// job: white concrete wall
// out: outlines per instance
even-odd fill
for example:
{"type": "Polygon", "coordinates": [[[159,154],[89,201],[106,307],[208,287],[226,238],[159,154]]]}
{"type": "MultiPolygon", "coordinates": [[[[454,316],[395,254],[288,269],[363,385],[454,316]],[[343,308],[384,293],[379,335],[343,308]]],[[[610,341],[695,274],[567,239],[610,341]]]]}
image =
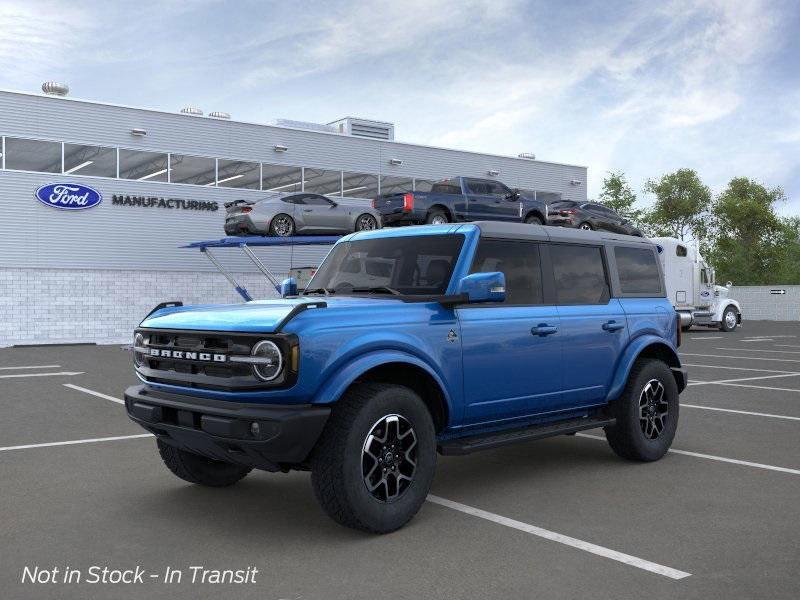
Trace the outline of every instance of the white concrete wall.
{"type": "MultiPolygon", "coordinates": [[[[74,343],[130,343],[132,330],[151,309],[160,302],[178,300],[186,304],[237,303],[242,301],[228,281],[220,274],[209,272],[86,270],[64,269],[0,269],[0,347],[21,344],[74,343]]],[[[261,274],[237,274],[237,278],[255,298],[275,297],[276,293],[261,274]]]]}
{"type": "Polygon", "coordinates": [[[743,320],[761,320],[794,321],[800,320],[800,285],[773,285],[771,286],[732,286],[730,294],[731,298],[740,301],[743,320]],[[772,294],[771,290],[785,290],[786,294],[772,294]]]}

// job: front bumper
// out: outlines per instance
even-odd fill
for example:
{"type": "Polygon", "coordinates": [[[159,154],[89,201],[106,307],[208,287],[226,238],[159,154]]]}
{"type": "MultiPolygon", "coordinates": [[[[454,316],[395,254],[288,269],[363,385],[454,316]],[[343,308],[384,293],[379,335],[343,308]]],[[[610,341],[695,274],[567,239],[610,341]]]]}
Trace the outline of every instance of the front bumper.
{"type": "Polygon", "coordinates": [[[547,224],[551,226],[557,226],[573,228],[577,226],[573,219],[569,217],[557,216],[550,216],[547,220],[547,224]]]}
{"type": "Polygon", "coordinates": [[[425,215],[416,214],[416,211],[404,211],[399,207],[396,209],[385,212],[382,209],[380,214],[382,226],[389,226],[408,225],[422,223],[425,221],[425,215]]]}
{"type": "Polygon", "coordinates": [[[140,384],[127,389],[124,395],[126,411],[132,420],[155,435],[163,442],[212,459],[234,463],[269,471],[276,471],[291,465],[303,465],[321,433],[330,413],[330,407],[310,405],[276,405],[228,402],[157,391],[140,384]],[[258,424],[256,432],[253,424],[258,424]]]}

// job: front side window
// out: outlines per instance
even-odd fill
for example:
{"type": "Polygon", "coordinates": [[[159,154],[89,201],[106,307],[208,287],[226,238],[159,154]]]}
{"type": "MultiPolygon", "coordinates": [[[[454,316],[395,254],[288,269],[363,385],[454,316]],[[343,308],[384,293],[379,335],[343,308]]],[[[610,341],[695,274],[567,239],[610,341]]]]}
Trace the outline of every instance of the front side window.
{"type": "Polygon", "coordinates": [[[610,298],[610,293],[602,255],[601,247],[590,246],[559,244],[554,244],[549,247],[555,282],[557,300],[559,304],[606,304],[610,298]]]}
{"type": "Polygon", "coordinates": [[[5,137],[5,169],[32,171],[51,173],[61,173],[62,168],[61,143],[17,138],[5,137]]]}
{"type": "Polygon", "coordinates": [[[467,180],[467,185],[469,193],[477,195],[486,195],[490,194],[490,189],[489,185],[485,182],[478,180],[467,180]]]}
{"type": "Polygon", "coordinates": [[[505,276],[506,292],[505,304],[527,305],[543,303],[542,280],[538,244],[534,243],[486,239],[481,239],[471,269],[470,273],[503,272],[505,276]]]}
{"type": "Polygon", "coordinates": [[[440,295],[445,293],[465,238],[460,235],[408,236],[358,240],[337,244],[319,268],[307,287],[307,293],[327,293],[339,295],[364,294],[391,294],[395,291],[403,295],[440,295]]]}
{"type": "Polygon", "coordinates": [[[157,182],[168,182],[168,156],[164,153],[150,152],[133,150],[119,149],[119,177],[123,179],[137,180],[157,182]]]}
{"type": "Polygon", "coordinates": [[[117,176],[117,152],[116,148],[71,144],[64,144],[64,174],[69,174],[95,176],[114,178],[117,176]]]}
{"type": "Polygon", "coordinates": [[[686,247],[682,245],[677,245],[676,250],[676,256],[681,257],[686,257],[688,253],[686,247]]]}
{"type": "Polygon", "coordinates": [[[325,206],[332,206],[333,202],[323,196],[311,194],[304,196],[304,203],[308,205],[325,206]]]}
{"type": "Polygon", "coordinates": [[[621,290],[625,294],[646,294],[654,296],[662,296],[661,278],[655,254],[651,249],[647,248],[615,247],[614,251],[621,290]]]}

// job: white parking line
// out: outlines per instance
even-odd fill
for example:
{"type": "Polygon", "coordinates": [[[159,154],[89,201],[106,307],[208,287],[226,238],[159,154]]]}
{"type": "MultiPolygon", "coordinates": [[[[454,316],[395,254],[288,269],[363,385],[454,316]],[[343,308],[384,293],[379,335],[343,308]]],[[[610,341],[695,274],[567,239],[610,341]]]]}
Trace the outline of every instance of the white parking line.
{"type": "Polygon", "coordinates": [[[753,338],[751,339],[743,339],[739,341],[741,342],[760,342],[773,341],[773,338],[753,338]]]}
{"type": "Polygon", "coordinates": [[[52,368],[61,368],[61,365],[32,365],[28,366],[0,367],[0,370],[21,370],[29,369],[52,368]]]}
{"type": "Polygon", "coordinates": [[[785,388],[751,385],[747,384],[722,382],[718,384],[720,385],[731,386],[765,390],[778,391],[800,393],[800,389],[785,388]]]}
{"type": "Polygon", "coordinates": [[[30,373],[20,374],[0,375],[0,378],[21,378],[34,377],[57,376],[72,376],[77,375],[84,374],[84,372],[51,372],[47,373],[30,373]]]}
{"type": "Polygon", "coordinates": [[[709,381],[690,381],[688,385],[690,386],[720,384],[725,384],[737,382],[759,380],[775,378],[783,378],[796,376],[800,376],[800,373],[794,373],[790,374],[784,373],[754,377],[709,381]]]}
{"type": "MultiPolygon", "coordinates": [[[[718,456],[670,448],[667,452],[683,455],[740,465],[797,475],[800,475],[800,470],[777,466],[764,464],[718,456]]],[[[605,441],[605,437],[582,433],[577,433],[576,436],[598,440],[605,441]]]]}
{"type": "Polygon", "coordinates": [[[527,533],[613,560],[647,571],[673,579],[682,579],[690,576],[691,574],[600,546],[506,517],[467,505],[429,494],[427,500],[432,503],[458,511],[527,533]]]}
{"type": "Polygon", "coordinates": [[[785,371],[773,369],[765,369],[749,368],[734,366],[708,365],[695,364],[683,363],[683,366],[691,367],[704,368],[722,369],[746,371],[765,372],[795,374],[800,374],[800,373],[792,371],[785,371]]]}
{"type": "Polygon", "coordinates": [[[711,336],[707,337],[703,336],[693,336],[688,338],[688,339],[693,340],[705,340],[722,339],[727,336],[711,336]]]}
{"type": "Polygon", "coordinates": [[[72,384],[62,384],[66,387],[72,389],[91,395],[111,401],[120,404],[124,404],[124,401],[118,398],[98,392],[85,388],[72,384]]]}
{"type": "Polygon", "coordinates": [[[735,348],[719,347],[714,350],[733,351],[756,352],[768,353],[791,354],[800,354],[800,351],[767,350],[765,349],[745,348],[747,349],[735,348]]]}
{"type": "Polygon", "coordinates": [[[35,448],[70,445],[93,443],[142,438],[153,437],[153,435],[148,433],[146,434],[141,434],[122,436],[64,441],[60,442],[55,442],[35,444],[24,445],[4,447],[0,447],[0,452],[35,448]]]}
{"type": "Polygon", "coordinates": [[[800,421],[800,417],[755,412],[704,406],[681,403],[680,406],[690,408],[724,412],[744,415],[764,417],[800,421]]]}
{"type": "MultiPolygon", "coordinates": [[[[687,353],[681,352],[680,356],[693,356],[717,358],[738,359],[748,361],[756,360],[778,362],[787,362],[798,363],[800,360],[794,359],[783,359],[768,357],[737,356],[723,355],[713,355],[693,353],[687,353]]],[[[742,349],[743,352],[748,350],[742,349]]]]}

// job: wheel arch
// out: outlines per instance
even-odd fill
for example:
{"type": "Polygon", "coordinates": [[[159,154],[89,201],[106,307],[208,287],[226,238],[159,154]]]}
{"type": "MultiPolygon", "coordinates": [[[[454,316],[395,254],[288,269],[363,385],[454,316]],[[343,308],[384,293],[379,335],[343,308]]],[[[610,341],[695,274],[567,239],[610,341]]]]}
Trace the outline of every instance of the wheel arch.
{"type": "Polygon", "coordinates": [[[429,207],[427,211],[426,210],[426,215],[428,215],[435,210],[442,210],[447,216],[450,223],[454,222],[454,217],[453,213],[449,207],[445,205],[440,203],[436,203],[429,207]]]}
{"type": "Polygon", "coordinates": [[[655,359],[663,361],[671,369],[680,393],[685,388],[686,384],[685,376],[681,370],[681,364],[680,359],[674,347],[663,339],[653,335],[648,335],[637,338],[628,347],[620,360],[607,396],[606,400],[611,401],[619,397],[624,389],[634,364],[641,359],[655,359]]]}
{"type": "Polygon", "coordinates": [[[442,379],[431,367],[417,357],[401,352],[400,351],[371,353],[355,359],[340,369],[327,381],[321,386],[312,403],[330,404],[338,401],[350,387],[359,383],[388,383],[402,385],[411,389],[420,396],[430,411],[437,433],[448,426],[452,413],[452,406],[450,397],[442,379]]]}
{"type": "Polygon", "coordinates": [[[524,215],[523,221],[527,221],[528,217],[535,216],[541,220],[542,224],[546,224],[546,219],[539,208],[532,208],[527,211],[524,215]]]}

